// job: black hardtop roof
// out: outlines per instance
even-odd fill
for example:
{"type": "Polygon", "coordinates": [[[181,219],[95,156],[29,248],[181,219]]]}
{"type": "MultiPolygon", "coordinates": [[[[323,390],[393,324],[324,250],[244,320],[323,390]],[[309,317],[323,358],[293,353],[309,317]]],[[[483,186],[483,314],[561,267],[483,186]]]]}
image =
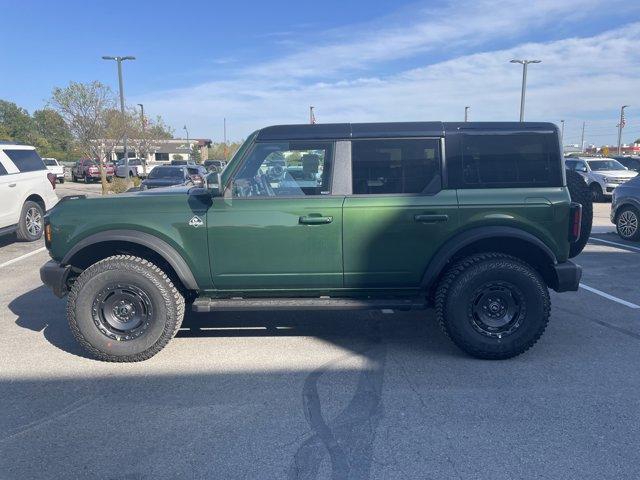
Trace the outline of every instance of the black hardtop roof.
{"type": "Polygon", "coordinates": [[[498,132],[503,131],[557,131],[557,126],[551,123],[543,122],[391,122],[387,123],[346,123],[278,125],[266,127],[258,131],[257,141],[282,140],[352,139],[361,138],[427,137],[436,136],[443,136],[450,132],[457,132],[467,130],[478,130],[498,132]]]}

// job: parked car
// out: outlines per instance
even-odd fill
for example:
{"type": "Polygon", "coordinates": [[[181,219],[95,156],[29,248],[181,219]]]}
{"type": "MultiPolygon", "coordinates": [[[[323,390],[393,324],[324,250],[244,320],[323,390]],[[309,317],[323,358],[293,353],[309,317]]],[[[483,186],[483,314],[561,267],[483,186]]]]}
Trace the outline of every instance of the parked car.
{"type": "Polygon", "coordinates": [[[55,158],[43,157],[42,159],[47,169],[48,170],[55,175],[58,183],[64,183],[65,179],[64,166],[60,164],[55,158]]]}
{"type": "Polygon", "coordinates": [[[207,173],[206,169],[202,166],[176,166],[166,165],[164,166],[157,166],[151,171],[146,179],[142,181],[140,188],[142,190],[164,187],[179,185],[183,185],[191,183],[197,186],[202,186],[207,173]]]}
{"type": "Polygon", "coordinates": [[[437,322],[458,347],[476,358],[503,359],[519,355],[535,344],[546,328],[550,312],[549,288],[560,292],[578,290],[582,269],[569,260],[570,244],[580,237],[581,205],[571,202],[563,171],[558,128],[550,123],[465,123],[419,122],[403,123],[296,125],[266,127],[250,135],[222,173],[209,173],[206,188],[175,187],[97,199],[78,198],[65,201],[47,216],[53,234],[47,244],[52,260],[41,268],[41,278],[59,297],[69,292],[67,309],[70,328],[79,343],[93,356],[104,361],[141,361],[158,353],[179,330],[186,304],[196,311],[340,309],[421,309],[434,305],[437,322]],[[297,159],[313,154],[317,158],[307,164],[307,175],[322,172],[319,182],[299,184],[266,175],[272,158],[297,159]]]}
{"type": "Polygon", "coordinates": [[[226,165],[226,161],[222,160],[212,160],[208,159],[203,162],[204,167],[210,172],[222,172],[226,165]]]}
{"type": "Polygon", "coordinates": [[[34,241],[40,239],[43,234],[45,212],[52,208],[58,201],[55,191],[56,175],[48,170],[44,163],[37,153],[35,147],[0,141],[0,235],[15,233],[17,238],[22,241],[34,241]]]}
{"type": "Polygon", "coordinates": [[[637,171],[635,172],[640,172],[640,157],[634,156],[614,156],[616,157],[611,157],[619,162],[630,170],[637,171]]]}
{"type": "MultiPolygon", "coordinates": [[[[72,169],[72,181],[77,182],[82,179],[85,183],[89,183],[92,181],[100,181],[101,175],[99,165],[97,160],[89,159],[81,159],[76,162],[72,169]]],[[[102,165],[104,167],[107,180],[111,181],[115,173],[115,169],[112,163],[107,163],[102,165]]]]}
{"type": "Polygon", "coordinates": [[[615,224],[618,235],[625,240],[637,241],[640,240],[640,176],[638,176],[615,189],[613,193],[610,216],[611,222],[615,224]]]}
{"type": "Polygon", "coordinates": [[[124,159],[119,160],[117,163],[116,172],[116,176],[123,178],[128,177],[126,176],[144,178],[146,178],[144,160],[137,158],[130,158],[128,162],[128,167],[129,171],[127,175],[125,165],[124,159]]]}
{"type": "Polygon", "coordinates": [[[616,160],[609,158],[592,158],[578,157],[580,158],[565,159],[566,167],[577,172],[582,175],[591,190],[592,196],[594,202],[602,201],[607,197],[611,196],[616,187],[635,177],[639,173],[630,170],[616,160]]]}

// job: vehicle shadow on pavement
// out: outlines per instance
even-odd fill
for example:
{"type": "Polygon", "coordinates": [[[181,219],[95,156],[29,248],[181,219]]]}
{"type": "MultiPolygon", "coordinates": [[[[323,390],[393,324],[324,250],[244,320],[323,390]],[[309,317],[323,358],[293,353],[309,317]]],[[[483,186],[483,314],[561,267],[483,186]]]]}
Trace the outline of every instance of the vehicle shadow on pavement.
{"type": "Polygon", "coordinates": [[[8,306],[11,312],[17,316],[16,325],[37,332],[42,332],[46,340],[54,346],[73,355],[89,358],[73,337],[66,321],[66,300],[62,299],[58,300],[46,286],[42,285],[10,301],[8,306]]]}

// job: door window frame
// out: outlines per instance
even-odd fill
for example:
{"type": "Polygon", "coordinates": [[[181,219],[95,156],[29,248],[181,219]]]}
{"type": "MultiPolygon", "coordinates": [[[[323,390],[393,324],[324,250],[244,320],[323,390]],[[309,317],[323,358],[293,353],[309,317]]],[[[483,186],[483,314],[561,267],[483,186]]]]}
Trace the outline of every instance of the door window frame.
{"type": "Polygon", "coordinates": [[[344,194],[349,197],[360,198],[395,197],[416,197],[414,196],[428,197],[436,195],[442,191],[447,189],[446,178],[446,162],[445,141],[444,137],[438,136],[421,136],[419,137],[381,137],[359,138],[348,141],[349,145],[348,173],[347,188],[348,192],[344,194]],[[400,193],[368,194],[353,194],[353,167],[352,144],[355,141],[386,141],[388,140],[401,140],[405,141],[412,140],[435,140],[439,142],[439,152],[440,156],[439,160],[440,174],[440,187],[437,191],[430,192],[400,193]]]}
{"type": "MultiPolygon", "coordinates": [[[[274,200],[281,199],[285,200],[310,198],[314,199],[341,196],[345,194],[336,193],[334,187],[334,181],[336,177],[337,156],[337,144],[342,143],[334,139],[285,139],[282,140],[255,141],[246,151],[231,174],[225,186],[222,198],[226,200],[274,200]],[[287,143],[291,144],[302,143],[316,143],[321,144],[326,144],[330,146],[330,157],[329,155],[331,169],[328,186],[328,193],[317,195],[296,195],[266,196],[234,197],[232,193],[233,186],[235,179],[257,147],[264,144],[278,144],[287,143]]],[[[325,165],[327,160],[325,157],[325,165]]],[[[342,146],[341,150],[345,149],[342,146]]]]}

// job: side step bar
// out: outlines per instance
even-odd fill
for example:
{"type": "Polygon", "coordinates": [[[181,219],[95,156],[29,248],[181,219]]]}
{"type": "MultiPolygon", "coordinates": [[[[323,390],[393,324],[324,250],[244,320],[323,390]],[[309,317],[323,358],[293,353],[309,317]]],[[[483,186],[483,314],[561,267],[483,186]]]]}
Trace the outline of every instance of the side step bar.
{"type": "Polygon", "coordinates": [[[196,299],[192,305],[192,311],[202,313],[217,311],[239,311],[284,310],[361,310],[384,309],[409,310],[426,308],[426,302],[419,298],[406,299],[402,298],[374,299],[332,298],[328,297],[298,298],[253,298],[249,299],[241,298],[215,299],[206,297],[201,297],[196,299]]]}

